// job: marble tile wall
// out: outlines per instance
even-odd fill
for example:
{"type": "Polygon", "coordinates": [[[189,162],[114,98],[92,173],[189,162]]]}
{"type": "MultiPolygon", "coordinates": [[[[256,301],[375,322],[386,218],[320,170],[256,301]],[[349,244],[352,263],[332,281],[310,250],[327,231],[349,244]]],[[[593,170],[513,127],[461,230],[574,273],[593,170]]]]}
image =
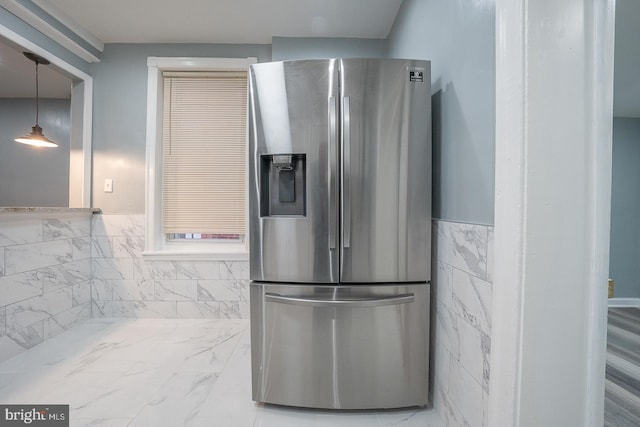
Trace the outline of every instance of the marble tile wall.
{"type": "Polygon", "coordinates": [[[489,391],[491,330],[493,251],[493,227],[480,225],[433,220],[433,249],[432,312],[433,378],[434,408],[439,411],[446,427],[485,427],[487,423],[487,410],[489,391]]]}
{"type": "Polygon", "coordinates": [[[0,361],[6,360],[91,317],[91,265],[90,214],[52,216],[28,215],[0,215],[0,361]]]}
{"type": "Polygon", "coordinates": [[[166,318],[206,318],[210,319],[225,318],[249,318],[249,268],[248,261],[225,262],[221,261],[182,261],[176,260],[150,261],[143,258],[145,221],[144,215],[100,215],[94,215],[92,222],[92,252],[93,284],[92,289],[93,317],[166,318]]]}

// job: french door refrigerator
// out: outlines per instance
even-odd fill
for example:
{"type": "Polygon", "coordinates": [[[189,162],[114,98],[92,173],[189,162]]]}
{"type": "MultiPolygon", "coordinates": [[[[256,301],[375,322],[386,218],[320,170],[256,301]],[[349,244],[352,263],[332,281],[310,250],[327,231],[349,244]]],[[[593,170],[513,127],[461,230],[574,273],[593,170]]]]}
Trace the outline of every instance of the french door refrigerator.
{"type": "Polygon", "coordinates": [[[422,406],[428,404],[429,304],[431,268],[431,129],[430,61],[389,59],[325,59],[254,64],[250,71],[250,286],[253,400],[292,406],[343,409],[362,409],[422,406]]]}

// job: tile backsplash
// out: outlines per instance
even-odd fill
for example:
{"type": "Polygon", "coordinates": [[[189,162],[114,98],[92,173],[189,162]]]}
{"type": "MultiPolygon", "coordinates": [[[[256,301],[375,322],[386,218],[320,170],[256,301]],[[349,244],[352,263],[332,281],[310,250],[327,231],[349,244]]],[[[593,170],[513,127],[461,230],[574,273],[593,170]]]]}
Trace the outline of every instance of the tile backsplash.
{"type": "Polygon", "coordinates": [[[145,260],[142,254],[144,247],[144,215],[94,215],[92,221],[93,317],[148,317],[171,318],[248,318],[249,312],[248,298],[249,278],[248,261],[157,261],[145,260]]]}
{"type": "Polygon", "coordinates": [[[248,318],[249,310],[248,298],[249,278],[248,262],[198,261],[147,261],[142,256],[144,245],[144,215],[123,215],[51,214],[53,218],[42,215],[25,215],[0,216],[0,361],[6,360],[91,317],[217,318],[248,318]]]}
{"type": "Polygon", "coordinates": [[[91,250],[90,243],[91,221],[89,214],[79,214],[48,218],[42,215],[26,215],[4,216],[0,218],[0,361],[10,358],[91,317],[91,250]]]}
{"type": "Polygon", "coordinates": [[[432,308],[432,338],[434,407],[438,409],[446,427],[482,427],[487,425],[487,410],[489,391],[492,303],[493,227],[480,225],[433,220],[433,253],[432,308]]]}

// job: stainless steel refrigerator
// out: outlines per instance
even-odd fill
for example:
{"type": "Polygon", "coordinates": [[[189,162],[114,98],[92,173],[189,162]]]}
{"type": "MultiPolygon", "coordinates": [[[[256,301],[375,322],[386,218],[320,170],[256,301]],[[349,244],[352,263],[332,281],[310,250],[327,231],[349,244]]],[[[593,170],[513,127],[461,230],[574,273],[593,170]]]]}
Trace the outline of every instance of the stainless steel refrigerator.
{"type": "Polygon", "coordinates": [[[429,304],[431,269],[431,126],[430,61],[389,59],[329,59],[264,63],[251,66],[250,77],[250,288],[253,400],[291,406],[344,409],[362,409],[422,406],[428,404],[429,304]]]}

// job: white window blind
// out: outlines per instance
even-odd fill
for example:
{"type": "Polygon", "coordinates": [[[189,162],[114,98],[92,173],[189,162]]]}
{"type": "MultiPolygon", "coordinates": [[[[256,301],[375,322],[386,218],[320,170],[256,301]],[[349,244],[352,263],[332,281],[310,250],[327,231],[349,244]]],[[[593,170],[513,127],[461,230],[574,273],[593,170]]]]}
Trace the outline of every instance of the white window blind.
{"type": "Polygon", "coordinates": [[[216,235],[245,235],[245,189],[247,90],[247,72],[164,72],[162,173],[163,233],[208,233],[216,235]]]}

